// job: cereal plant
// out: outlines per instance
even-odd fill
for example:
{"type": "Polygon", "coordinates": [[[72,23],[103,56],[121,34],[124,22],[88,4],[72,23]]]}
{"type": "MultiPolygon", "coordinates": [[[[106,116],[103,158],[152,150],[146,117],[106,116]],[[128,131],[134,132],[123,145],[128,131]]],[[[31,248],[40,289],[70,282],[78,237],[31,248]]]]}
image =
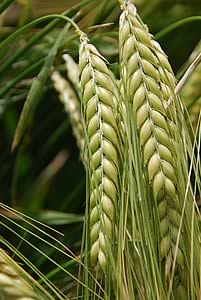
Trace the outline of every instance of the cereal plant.
{"type": "Polygon", "coordinates": [[[179,0],[107,0],[41,1],[2,0],[0,4],[0,93],[1,155],[0,187],[1,191],[0,208],[1,217],[0,252],[0,300],[59,299],[156,300],[201,299],[200,219],[201,187],[200,175],[201,117],[201,62],[200,41],[201,1],[179,0]]]}

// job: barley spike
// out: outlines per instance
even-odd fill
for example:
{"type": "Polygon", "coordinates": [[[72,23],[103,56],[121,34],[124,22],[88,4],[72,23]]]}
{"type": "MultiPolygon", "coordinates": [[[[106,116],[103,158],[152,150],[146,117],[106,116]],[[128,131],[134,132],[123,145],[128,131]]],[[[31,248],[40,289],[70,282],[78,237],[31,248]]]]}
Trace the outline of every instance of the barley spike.
{"type": "MultiPolygon", "coordinates": [[[[194,131],[196,131],[198,123],[200,118],[201,112],[201,89],[200,85],[201,79],[201,64],[199,64],[193,72],[190,77],[186,82],[182,89],[180,95],[181,93],[182,100],[187,108],[188,109],[190,121],[193,127],[194,131]]],[[[195,48],[190,58],[190,59],[189,63],[193,63],[192,62],[198,55],[201,51],[201,40],[195,48]]]]}
{"type": "Polygon", "coordinates": [[[79,53],[79,61],[81,76],[81,85],[83,100],[83,117],[85,122],[86,132],[86,137],[89,156],[89,168],[88,173],[91,177],[90,190],[90,240],[91,246],[90,255],[92,265],[100,267],[105,270],[110,252],[112,248],[112,240],[114,233],[114,227],[115,209],[118,195],[118,142],[117,125],[115,115],[116,107],[117,103],[118,91],[112,76],[106,64],[106,61],[93,45],[89,43],[85,36],[81,41],[79,53]]]}
{"type": "Polygon", "coordinates": [[[68,78],[74,86],[75,88],[79,95],[80,93],[80,87],[79,82],[80,70],[78,65],[74,60],[69,54],[64,54],[63,57],[64,61],[65,59],[67,74],[68,78]]]}
{"type": "Polygon", "coordinates": [[[70,121],[72,126],[73,133],[76,139],[77,145],[81,152],[81,157],[83,153],[84,143],[84,139],[83,124],[81,118],[81,107],[80,102],[69,82],[62,77],[59,72],[55,71],[54,71],[51,76],[55,89],[59,94],[59,97],[64,106],[65,109],[69,116],[70,121]]]}
{"type": "Polygon", "coordinates": [[[12,260],[4,250],[0,249],[0,293],[1,299],[18,300],[28,300],[39,299],[37,295],[35,293],[31,285],[23,278],[24,270],[12,260]]]}
{"type": "MultiPolygon", "coordinates": [[[[152,188],[154,197],[157,202],[159,218],[159,225],[161,234],[160,251],[161,260],[165,262],[165,274],[167,279],[172,266],[177,238],[178,231],[181,218],[181,208],[178,190],[178,184],[175,171],[175,142],[173,138],[172,131],[176,129],[174,105],[169,113],[164,105],[171,96],[170,86],[175,84],[175,80],[171,68],[165,55],[161,50],[157,50],[152,37],[149,33],[147,28],[137,16],[136,7],[129,2],[128,4],[123,6],[123,11],[120,18],[120,30],[119,35],[120,53],[121,75],[124,87],[125,94],[133,110],[134,118],[136,122],[143,159],[148,181],[152,188]]],[[[177,255],[176,262],[177,269],[181,271],[184,267],[183,242],[181,234],[177,255]]]]}

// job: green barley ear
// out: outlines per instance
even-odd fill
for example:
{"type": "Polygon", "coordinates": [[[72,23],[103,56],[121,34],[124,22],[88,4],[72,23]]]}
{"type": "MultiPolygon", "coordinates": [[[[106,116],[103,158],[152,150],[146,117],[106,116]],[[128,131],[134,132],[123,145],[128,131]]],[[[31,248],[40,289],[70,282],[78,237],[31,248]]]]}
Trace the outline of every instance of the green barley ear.
{"type": "Polygon", "coordinates": [[[72,126],[73,133],[76,139],[77,145],[81,152],[81,157],[83,152],[84,144],[84,137],[83,124],[81,118],[81,109],[80,102],[78,98],[68,81],[63,78],[58,71],[54,71],[51,76],[55,89],[59,94],[59,97],[64,106],[65,109],[69,116],[70,121],[72,126]]]}
{"type": "Polygon", "coordinates": [[[83,115],[86,131],[86,148],[88,152],[88,158],[87,173],[90,179],[90,185],[89,189],[90,193],[90,243],[91,247],[90,254],[91,262],[93,266],[100,266],[104,271],[107,265],[109,254],[112,250],[112,244],[114,233],[114,228],[115,210],[118,198],[118,170],[119,162],[118,153],[119,141],[118,143],[117,125],[115,115],[118,93],[114,81],[103,57],[92,44],[89,43],[86,37],[82,37],[79,52],[79,63],[81,75],[80,81],[82,93],[83,115]]]}
{"type": "Polygon", "coordinates": [[[75,88],[79,95],[80,91],[79,78],[80,74],[80,70],[78,65],[74,60],[69,54],[65,54],[62,56],[65,61],[67,73],[67,75],[69,79],[75,88]]]}
{"type": "Polygon", "coordinates": [[[37,295],[30,284],[24,279],[24,275],[25,271],[16,263],[8,256],[4,250],[0,249],[0,293],[1,299],[18,300],[30,300],[39,299],[39,295],[37,295]]]}
{"type": "MultiPolygon", "coordinates": [[[[146,27],[138,17],[135,6],[129,3],[122,6],[123,11],[120,18],[120,23],[119,36],[121,76],[123,85],[124,100],[129,102],[133,111],[133,120],[135,120],[138,134],[147,181],[151,186],[157,206],[161,239],[160,244],[160,257],[165,266],[165,274],[166,282],[169,282],[169,275],[172,270],[175,253],[177,250],[175,275],[179,277],[179,282],[180,290],[185,291],[183,280],[181,275],[184,269],[184,245],[182,233],[181,234],[178,249],[176,250],[177,239],[181,219],[182,205],[183,199],[180,199],[180,195],[178,191],[178,181],[175,168],[176,164],[175,149],[176,145],[172,132],[177,128],[175,123],[176,113],[173,104],[170,109],[166,110],[164,93],[169,92],[165,88],[169,84],[175,84],[175,80],[170,67],[165,55],[156,54],[154,42],[146,27]],[[161,81],[161,73],[165,67],[169,71],[167,79],[167,72],[161,81]],[[163,84],[167,84],[164,89],[163,84]],[[162,66],[162,71],[159,70],[162,66]]],[[[167,97],[169,98],[171,94],[170,92],[167,97]]]]}
{"type": "MultiPolygon", "coordinates": [[[[193,72],[188,80],[187,80],[180,93],[185,106],[188,110],[189,115],[191,124],[192,124],[194,130],[196,131],[201,112],[201,64],[199,64],[193,72]]],[[[189,60],[189,63],[193,63],[192,62],[197,56],[201,51],[201,43],[200,41],[194,50],[189,60]]]]}

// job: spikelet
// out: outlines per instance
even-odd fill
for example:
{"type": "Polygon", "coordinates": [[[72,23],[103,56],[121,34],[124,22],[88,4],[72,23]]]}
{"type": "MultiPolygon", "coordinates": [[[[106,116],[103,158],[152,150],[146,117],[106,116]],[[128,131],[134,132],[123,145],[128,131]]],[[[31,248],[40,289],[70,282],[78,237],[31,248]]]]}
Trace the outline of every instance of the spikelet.
{"type": "Polygon", "coordinates": [[[118,92],[111,74],[106,65],[106,61],[92,44],[88,43],[87,38],[82,37],[79,53],[79,63],[81,75],[81,87],[83,99],[83,115],[85,121],[87,146],[89,154],[89,165],[87,171],[90,177],[90,240],[91,248],[90,253],[92,265],[100,267],[104,270],[106,267],[108,258],[112,248],[112,240],[114,233],[114,227],[115,211],[118,195],[118,141],[117,126],[115,114],[117,103],[118,92]]]}
{"type": "Polygon", "coordinates": [[[59,72],[55,71],[54,71],[51,76],[55,89],[59,94],[59,97],[64,106],[65,109],[69,116],[70,121],[72,126],[73,133],[76,139],[77,145],[81,152],[81,157],[83,152],[84,144],[84,135],[83,126],[81,118],[81,107],[80,102],[71,86],[70,85],[67,80],[66,80],[61,76],[59,72]]]}
{"type": "MultiPolygon", "coordinates": [[[[155,45],[151,36],[148,31],[147,27],[138,19],[135,5],[129,4],[123,7],[123,11],[120,18],[120,33],[119,33],[121,73],[125,94],[125,98],[131,103],[138,131],[139,140],[142,152],[143,161],[149,182],[152,188],[154,197],[157,202],[161,236],[160,251],[161,260],[165,260],[165,274],[167,279],[171,269],[174,257],[177,238],[181,217],[181,207],[178,192],[178,184],[175,171],[175,141],[173,140],[171,132],[176,127],[174,106],[172,104],[168,112],[164,104],[170,98],[169,87],[169,80],[174,86],[175,82],[168,62],[163,54],[156,56],[155,45]],[[167,71],[164,76],[164,67],[167,71]],[[166,91],[167,95],[163,96],[166,91]]],[[[184,267],[184,257],[182,249],[183,245],[182,237],[181,235],[176,261],[177,268],[181,271],[184,267]]]]}
{"type": "MultiPolygon", "coordinates": [[[[182,90],[181,89],[181,94],[182,100],[187,108],[189,113],[190,120],[192,124],[195,131],[197,131],[196,130],[201,112],[201,64],[199,64],[193,72],[190,77],[185,84],[182,90]]],[[[192,62],[201,51],[201,43],[200,41],[194,50],[189,60],[190,64],[192,62]]]]}
{"type": "Polygon", "coordinates": [[[8,256],[4,250],[0,249],[0,299],[15,300],[28,300],[39,299],[39,295],[36,295],[31,285],[22,277],[24,273],[24,270],[23,270],[8,256]]]}
{"type": "Polygon", "coordinates": [[[65,61],[66,65],[67,75],[69,79],[76,89],[76,92],[77,90],[79,94],[80,92],[80,87],[79,82],[80,70],[78,65],[69,54],[65,54],[62,56],[65,61]]]}

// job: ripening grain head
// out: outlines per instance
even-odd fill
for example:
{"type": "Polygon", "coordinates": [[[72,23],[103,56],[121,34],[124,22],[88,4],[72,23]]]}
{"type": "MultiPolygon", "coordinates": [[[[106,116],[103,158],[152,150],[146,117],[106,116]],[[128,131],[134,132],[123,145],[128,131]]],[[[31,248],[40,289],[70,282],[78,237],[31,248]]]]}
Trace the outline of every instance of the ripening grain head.
{"type": "Polygon", "coordinates": [[[81,116],[81,107],[80,102],[76,94],[71,86],[68,81],[63,78],[57,71],[54,71],[51,76],[51,78],[53,82],[55,90],[59,93],[59,98],[63,104],[66,111],[68,113],[70,122],[72,126],[73,133],[76,139],[77,144],[82,156],[83,156],[84,144],[84,133],[83,124],[81,116]]]}
{"type": "Polygon", "coordinates": [[[86,130],[86,147],[88,151],[88,158],[89,162],[87,171],[90,177],[90,227],[91,261],[94,266],[99,265],[105,270],[109,254],[111,251],[111,244],[114,233],[114,225],[115,211],[118,195],[118,148],[119,144],[118,140],[116,116],[117,94],[117,88],[109,70],[103,57],[92,44],[88,43],[87,39],[82,39],[79,54],[79,63],[81,75],[80,81],[82,92],[83,110],[83,114],[86,130]]]}
{"type": "MultiPolygon", "coordinates": [[[[152,186],[153,195],[157,203],[158,209],[160,233],[161,234],[160,253],[161,260],[165,260],[165,276],[168,277],[172,267],[181,217],[181,201],[178,191],[178,179],[176,175],[175,162],[175,150],[176,144],[170,130],[176,129],[174,104],[171,107],[171,112],[167,111],[165,104],[172,94],[171,86],[175,87],[175,79],[167,59],[162,50],[156,50],[155,43],[149,33],[147,28],[138,17],[135,6],[130,4],[124,6],[120,19],[120,29],[119,36],[121,76],[122,82],[124,86],[123,92],[125,101],[128,101],[133,111],[134,119],[136,123],[143,161],[146,173],[147,181],[152,186]]],[[[180,274],[184,267],[183,242],[181,234],[176,260],[176,271],[180,274]]]]}
{"type": "Polygon", "coordinates": [[[1,249],[0,250],[0,293],[1,299],[6,299],[10,300],[14,299],[19,300],[34,300],[38,299],[38,295],[36,295],[31,285],[27,282],[25,280],[22,276],[23,272],[24,272],[6,253],[6,252],[1,249]]]}

